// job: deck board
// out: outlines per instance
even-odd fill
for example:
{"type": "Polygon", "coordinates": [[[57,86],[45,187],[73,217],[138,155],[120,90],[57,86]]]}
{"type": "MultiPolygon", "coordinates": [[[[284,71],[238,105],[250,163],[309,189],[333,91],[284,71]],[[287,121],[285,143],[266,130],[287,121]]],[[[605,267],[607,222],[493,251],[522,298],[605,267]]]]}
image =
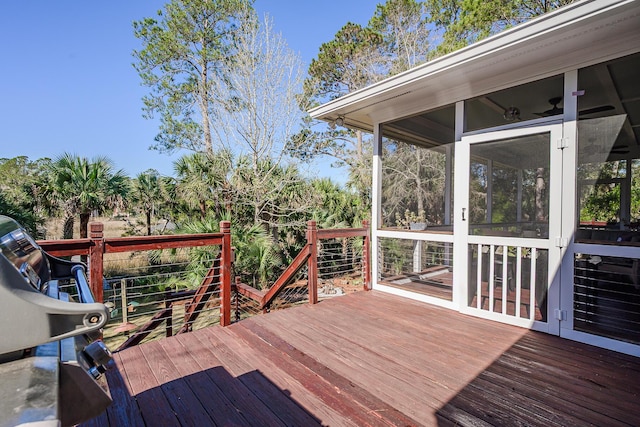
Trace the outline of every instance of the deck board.
{"type": "Polygon", "coordinates": [[[105,412],[109,425],[128,425],[134,427],[141,427],[145,425],[139,408],[133,392],[131,390],[127,381],[123,378],[122,373],[117,369],[123,365],[119,354],[114,354],[114,360],[110,364],[109,375],[106,375],[109,390],[113,401],[118,403],[109,406],[105,412]]]}
{"type": "Polygon", "coordinates": [[[272,425],[305,426],[319,425],[388,426],[398,425],[479,426],[580,426],[585,425],[640,426],[640,358],[612,352],[552,336],[460,314],[449,310],[374,291],[362,292],[327,300],[313,306],[306,305],[250,318],[226,328],[213,327],[145,344],[117,353],[107,379],[115,404],[86,426],[223,425],[272,425]]]}
{"type": "Polygon", "coordinates": [[[176,337],[184,347],[191,351],[195,350],[198,354],[197,361],[198,365],[222,391],[229,399],[233,406],[250,425],[258,425],[262,422],[269,425],[282,426],[286,425],[279,417],[270,410],[267,397],[271,394],[270,387],[258,376],[254,377],[252,381],[246,382],[247,376],[252,370],[251,366],[219,342],[213,341],[205,332],[198,334],[189,334],[176,337]]]}
{"type": "Polygon", "coordinates": [[[206,372],[202,370],[195,357],[209,357],[207,351],[196,351],[192,352],[187,350],[177,338],[173,340],[160,340],[159,343],[174,362],[177,374],[183,377],[189,385],[200,402],[204,407],[215,424],[237,425],[239,426],[248,424],[247,420],[242,415],[236,408],[230,399],[225,387],[221,387],[217,384],[211,378],[206,372]]]}
{"type": "MultiPolygon", "coordinates": [[[[369,381],[386,390],[386,398],[390,403],[394,401],[405,410],[416,400],[422,399],[432,407],[437,407],[446,397],[445,390],[442,390],[441,372],[431,371],[427,374],[421,373],[420,353],[413,349],[409,340],[403,345],[393,336],[382,336],[382,331],[359,329],[358,334],[352,334],[353,329],[336,332],[330,324],[315,325],[314,334],[311,338],[317,340],[317,344],[308,343],[307,346],[314,345],[314,354],[323,354],[321,361],[345,376],[355,372],[354,379],[363,388],[369,381]],[[371,343],[376,341],[383,342],[387,341],[391,344],[372,347],[371,343]]],[[[289,325],[290,330],[295,330],[300,336],[305,333],[304,326],[289,325]]],[[[300,319],[305,323],[310,321],[307,313],[301,313],[300,319]]],[[[339,320],[332,312],[331,320],[339,320]]],[[[274,323],[284,328],[285,324],[274,323]]],[[[265,324],[267,319],[261,319],[265,324]]]]}
{"type": "Polygon", "coordinates": [[[128,351],[118,353],[121,360],[121,365],[126,373],[126,378],[129,382],[131,391],[135,397],[143,419],[146,425],[151,425],[153,424],[167,426],[180,426],[181,424],[177,414],[173,410],[167,398],[158,383],[141,351],[141,346],[133,347],[128,351]]]}

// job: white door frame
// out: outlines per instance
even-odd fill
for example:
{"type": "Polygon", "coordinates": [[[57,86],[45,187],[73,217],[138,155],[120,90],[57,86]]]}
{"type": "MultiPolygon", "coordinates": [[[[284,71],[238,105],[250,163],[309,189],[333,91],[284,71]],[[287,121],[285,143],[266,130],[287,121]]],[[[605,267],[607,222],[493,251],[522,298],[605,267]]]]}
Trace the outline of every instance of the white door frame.
{"type": "Polygon", "coordinates": [[[561,246],[565,245],[561,235],[562,201],[562,145],[563,127],[561,122],[554,123],[462,136],[456,147],[454,207],[454,249],[455,253],[454,274],[454,281],[460,288],[458,301],[460,311],[467,314],[555,334],[560,334],[560,320],[562,314],[560,307],[560,281],[562,254],[561,246]],[[516,237],[470,236],[468,219],[469,205],[470,155],[471,145],[548,132],[550,140],[550,182],[548,186],[549,198],[549,239],[516,237]],[[469,265],[468,248],[470,244],[480,244],[532,248],[548,250],[547,313],[547,322],[507,315],[505,311],[498,313],[468,306],[468,273],[469,265]]]}

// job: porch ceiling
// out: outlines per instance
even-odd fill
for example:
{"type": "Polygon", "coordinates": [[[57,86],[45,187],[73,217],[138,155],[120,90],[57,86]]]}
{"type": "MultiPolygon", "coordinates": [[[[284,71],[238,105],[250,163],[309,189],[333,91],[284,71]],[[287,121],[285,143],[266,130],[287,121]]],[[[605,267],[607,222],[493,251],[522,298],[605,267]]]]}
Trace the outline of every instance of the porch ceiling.
{"type": "MultiPolygon", "coordinates": [[[[640,51],[640,1],[590,0],[577,2],[486,39],[468,47],[325,104],[310,111],[312,117],[323,120],[331,121],[343,116],[347,127],[371,131],[374,123],[398,119],[449,104],[601,62],[640,51]]],[[[549,105],[540,105],[541,112],[549,105]]]]}

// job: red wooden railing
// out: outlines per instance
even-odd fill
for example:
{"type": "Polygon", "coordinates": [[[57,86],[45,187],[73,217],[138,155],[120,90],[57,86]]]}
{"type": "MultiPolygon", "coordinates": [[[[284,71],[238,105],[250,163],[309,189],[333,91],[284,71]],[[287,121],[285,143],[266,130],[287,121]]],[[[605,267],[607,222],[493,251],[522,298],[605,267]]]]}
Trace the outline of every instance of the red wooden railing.
{"type": "Polygon", "coordinates": [[[244,284],[240,287],[236,284],[236,290],[243,295],[259,302],[259,309],[264,311],[268,309],[272,302],[293,279],[296,274],[306,265],[308,269],[308,281],[309,303],[315,305],[318,301],[318,242],[323,239],[349,238],[360,237],[364,238],[363,252],[364,290],[369,290],[371,286],[370,273],[370,242],[368,221],[363,221],[363,228],[317,230],[316,220],[307,222],[307,243],[287,268],[270,288],[266,292],[255,289],[248,285],[244,284]]]}
{"type": "Polygon", "coordinates": [[[220,254],[214,262],[199,288],[191,291],[173,292],[168,291],[165,300],[165,308],[159,312],[133,337],[126,341],[125,346],[135,345],[162,323],[166,321],[167,335],[172,335],[171,315],[173,303],[179,300],[190,299],[186,305],[185,322],[178,333],[189,331],[197,315],[207,301],[203,300],[203,295],[211,295],[211,287],[220,287],[220,325],[225,326],[231,324],[231,309],[232,293],[238,293],[256,302],[261,311],[267,311],[272,303],[303,267],[307,265],[308,275],[309,304],[318,303],[318,244],[321,239],[354,238],[362,237],[364,241],[362,258],[364,290],[369,290],[371,285],[370,266],[369,224],[365,221],[362,228],[318,230],[315,221],[308,221],[306,234],[307,242],[298,255],[282,274],[268,290],[258,290],[237,280],[232,286],[232,245],[229,221],[221,221],[220,226],[220,233],[180,235],[140,236],[113,238],[104,237],[102,223],[95,222],[89,223],[89,237],[85,239],[57,240],[43,240],[38,242],[43,249],[54,256],[88,256],[89,282],[96,301],[104,302],[103,286],[104,254],[206,246],[221,246],[220,254]]]}
{"type": "Polygon", "coordinates": [[[221,324],[226,325],[230,324],[230,303],[224,303],[231,299],[231,244],[230,221],[221,221],[220,226],[221,233],[177,235],[145,236],[138,236],[115,238],[105,238],[103,234],[103,224],[96,222],[89,223],[89,238],[83,239],[61,240],[45,240],[37,242],[43,249],[54,256],[88,255],[89,282],[96,301],[104,302],[103,288],[104,254],[113,253],[207,246],[222,246],[220,263],[222,275],[221,298],[222,302],[221,313],[221,324]]]}

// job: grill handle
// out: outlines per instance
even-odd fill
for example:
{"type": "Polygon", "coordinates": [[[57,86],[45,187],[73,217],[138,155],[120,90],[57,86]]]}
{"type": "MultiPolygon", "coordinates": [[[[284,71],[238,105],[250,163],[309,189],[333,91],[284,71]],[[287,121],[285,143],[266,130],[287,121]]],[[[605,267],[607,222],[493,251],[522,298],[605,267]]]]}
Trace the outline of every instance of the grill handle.
{"type": "Polygon", "coordinates": [[[81,264],[76,264],[71,268],[71,272],[74,278],[75,279],[79,302],[92,304],[96,302],[94,298],[87,280],[84,266],[81,264]]]}

